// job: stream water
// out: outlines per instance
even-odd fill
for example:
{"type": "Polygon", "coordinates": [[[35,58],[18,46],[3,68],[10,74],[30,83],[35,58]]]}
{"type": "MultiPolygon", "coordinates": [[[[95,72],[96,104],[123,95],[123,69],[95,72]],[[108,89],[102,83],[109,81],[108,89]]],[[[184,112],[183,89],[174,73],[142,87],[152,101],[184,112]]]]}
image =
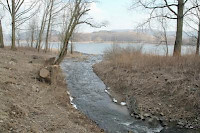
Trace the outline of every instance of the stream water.
{"type": "Polygon", "coordinates": [[[154,128],[150,128],[150,126],[145,122],[134,119],[130,116],[126,107],[115,104],[109,96],[105,91],[106,87],[105,85],[93,71],[92,66],[94,64],[102,60],[102,56],[89,56],[88,60],[82,61],[81,62],[75,59],[73,59],[65,60],[61,65],[64,72],[66,74],[68,87],[70,91],[70,95],[74,98],[72,102],[77,106],[78,110],[80,110],[84,113],[91,119],[95,121],[99,126],[107,132],[112,133],[122,133],[130,131],[132,131],[135,133],[151,133],[158,132],[162,129],[161,126],[154,128]]]}
{"type": "Polygon", "coordinates": [[[85,114],[91,119],[96,122],[99,127],[105,130],[105,132],[112,133],[126,133],[130,131],[134,133],[155,133],[159,132],[166,133],[195,133],[188,130],[180,130],[176,128],[162,130],[163,128],[159,125],[156,127],[152,127],[146,122],[141,120],[137,120],[129,115],[128,111],[126,106],[122,106],[114,103],[110,96],[105,92],[106,86],[101,80],[93,71],[92,65],[101,61],[103,57],[100,55],[96,56],[86,55],[89,57],[83,61],[76,59],[68,59],[64,61],[61,65],[63,71],[66,76],[67,83],[70,93],[72,102],[77,109],[81,111],[85,114]]]}

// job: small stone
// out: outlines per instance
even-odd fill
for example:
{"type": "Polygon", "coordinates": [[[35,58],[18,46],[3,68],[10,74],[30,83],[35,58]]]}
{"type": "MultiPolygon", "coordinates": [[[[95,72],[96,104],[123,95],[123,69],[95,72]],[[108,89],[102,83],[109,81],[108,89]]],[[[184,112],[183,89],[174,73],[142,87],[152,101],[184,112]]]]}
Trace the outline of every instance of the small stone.
{"type": "Polygon", "coordinates": [[[117,103],[117,101],[114,97],[113,100],[113,102],[117,103]]]}
{"type": "Polygon", "coordinates": [[[15,115],[17,113],[13,111],[11,113],[15,115]]]}
{"type": "Polygon", "coordinates": [[[166,120],[160,119],[159,121],[162,126],[165,127],[168,125],[166,120]]]}
{"type": "Polygon", "coordinates": [[[150,117],[151,115],[147,113],[146,114],[145,112],[144,117],[150,117]]]}
{"type": "Polygon", "coordinates": [[[148,123],[149,123],[151,127],[157,127],[158,126],[158,122],[156,118],[154,116],[152,119],[151,117],[148,121],[148,123]]]}
{"type": "Polygon", "coordinates": [[[10,61],[9,64],[11,65],[15,65],[16,63],[12,61],[10,61]]]}
{"type": "Polygon", "coordinates": [[[0,120],[0,123],[3,123],[3,120],[0,120]]]}
{"type": "Polygon", "coordinates": [[[135,115],[136,120],[137,119],[141,119],[142,118],[138,115],[135,115]]]}
{"type": "Polygon", "coordinates": [[[160,115],[163,116],[164,116],[164,113],[161,112],[160,115]]]}
{"type": "Polygon", "coordinates": [[[13,58],[12,57],[10,61],[13,61],[15,63],[19,62],[15,59],[13,58]]]}
{"type": "Polygon", "coordinates": [[[178,121],[178,123],[177,124],[181,126],[184,126],[184,123],[182,121],[178,121]]]}
{"type": "Polygon", "coordinates": [[[188,128],[192,129],[195,127],[191,126],[188,128]]]}
{"type": "Polygon", "coordinates": [[[157,111],[159,111],[161,109],[157,107],[156,110],[157,111]]]}
{"type": "Polygon", "coordinates": [[[33,63],[33,61],[29,61],[28,63],[33,63]]]}
{"type": "Polygon", "coordinates": [[[197,91],[197,88],[192,88],[189,90],[193,91],[197,91]]]}
{"type": "Polygon", "coordinates": [[[143,120],[144,122],[145,118],[143,115],[142,115],[140,115],[141,120],[143,120]]]}
{"type": "Polygon", "coordinates": [[[38,59],[39,57],[35,55],[33,55],[32,58],[34,59],[38,59]]]}

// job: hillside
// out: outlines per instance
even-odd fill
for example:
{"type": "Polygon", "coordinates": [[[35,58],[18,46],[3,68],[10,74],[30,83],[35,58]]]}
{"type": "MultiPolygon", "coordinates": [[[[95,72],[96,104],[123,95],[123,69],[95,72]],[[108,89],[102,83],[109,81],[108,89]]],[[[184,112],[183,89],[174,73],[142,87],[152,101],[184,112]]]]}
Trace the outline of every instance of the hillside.
{"type": "MultiPolygon", "coordinates": [[[[101,31],[89,33],[75,33],[73,37],[73,41],[76,42],[85,42],[104,43],[154,43],[158,44],[161,42],[160,35],[161,35],[161,31],[155,30],[150,30],[146,29],[142,30],[136,29],[138,30],[125,29],[123,30],[117,30],[105,31],[101,31]]],[[[50,41],[55,42],[60,42],[61,35],[59,31],[52,31],[50,41]]],[[[170,44],[174,44],[175,38],[175,31],[169,31],[167,32],[168,38],[168,43],[170,44]]],[[[189,45],[193,44],[194,46],[194,42],[193,38],[188,37],[188,36],[185,32],[183,35],[184,44],[189,45]]],[[[27,39],[30,39],[30,34],[29,32],[25,32],[20,34],[19,39],[22,41],[26,41],[27,43],[27,39]],[[26,37],[28,36],[29,38],[26,37]]],[[[10,35],[5,35],[4,39],[5,38],[8,42],[10,39],[10,35]]],[[[37,37],[36,33],[35,35],[35,39],[37,37]]],[[[193,33],[189,33],[187,34],[191,34],[193,33]]]]}
{"type": "Polygon", "coordinates": [[[36,80],[39,68],[44,64],[45,59],[56,55],[50,53],[46,54],[42,53],[38,53],[33,49],[25,49],[19,48],[18,51],[12,51],[7,48],[5,49],[0,49],[0,111],[0,132],[31,132],[36,133],[41,132],[56,133],[54,132],[79,133],[93,133],[100,132],[100,129],[90,120],[84,115],[78,111],[74,109],[70,103],[69,95],[67,93],[66,83],[60,69],[58,69],[58,75],[55,83],[51,85],[45,83],[39,82],[37,79],[36,80]]]}

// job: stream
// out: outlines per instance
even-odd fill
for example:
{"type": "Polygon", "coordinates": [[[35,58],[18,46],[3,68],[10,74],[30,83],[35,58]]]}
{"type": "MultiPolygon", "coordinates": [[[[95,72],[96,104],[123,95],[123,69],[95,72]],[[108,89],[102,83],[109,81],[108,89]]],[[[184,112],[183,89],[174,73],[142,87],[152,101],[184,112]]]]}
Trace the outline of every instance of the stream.
{"type": "MultiPolygon", "coordinates": [[[[75,107],[86,115],[96,123],[100,128],[104,129],[105,132],[110,133],[126,133],[130,132],[137,133],[155,133],[160,132],[164,128],[159,125],[157,127],[153,127],[146,122],[141,120],[138,120],[130,116],[126,106],[122,106],[114,103],[110,96],[105,92],[106,88],[105,84],[103,82],[93,71],[92,65],[101,61],[102,61],[102,55],[93,56],[91,55],[86,55],[88,56],[86,60],[81,61],[78,59],[68,59],[64,61],[61,65],[63,71],[66,77],[68,88],[70,92],[71,98],[70,98],[75,107]]],[[[176,130],[169,130],[169,133],[171,133],[176,130]]],[[[168,133],[167,129],[162,133],[168,133]]],[[[184,132],[181,129],[180,133],[184,132]]]]}

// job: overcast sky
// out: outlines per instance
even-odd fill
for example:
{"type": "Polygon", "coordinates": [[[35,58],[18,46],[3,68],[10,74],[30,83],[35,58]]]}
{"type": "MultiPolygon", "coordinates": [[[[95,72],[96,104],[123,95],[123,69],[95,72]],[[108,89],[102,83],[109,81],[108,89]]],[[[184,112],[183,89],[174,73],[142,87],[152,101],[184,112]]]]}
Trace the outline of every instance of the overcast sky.
{"type": "Polygon", "coordinates": [[[91,4],[91,10],[90,14],[94,19],[95,21],[99,22],[104,21],[108,21],[109,23],[106,28],[97,29],[91,28],[88,27],[90,26],[82,26],[82,28],[79,28],[84,32],[89,32],[99,30],[106,30],[125,29],[134,29],[138,24],[140,22],[145,19],[145,15],[144,13],[131,10],[130,11],[131,0],[99,0],[99,2],[91,4]]]}
{"type": "MultiPolygon", "coordinates": [[[[131,2],[133,0],[98,0],[98,2],[94,3],[91,4],[91,10],[89,14],[90,17],[94,18],[94,21],[99,22],[108,21],[108,25],[104,28],[99,29],[92,28],[88,26],[84,25],[79,28],[78,31],[81,32],[90,32],[102,30],[111,30],[130,29],[135,29],[138,25],[140,23],[144,22],[149,16],[147,12],[143,10],[139,9],[130,10],[131,2]]],[[[8,13],[3,21],[4,21],[4,30],[6,33],[10,33],[11,26],[10,25],[10,20],[9,22],[10,17],[8,13]]],[[[171,27],[171,23],[170,26],[171,29],[167,29],[170,30],[175,30],[174,27],[171,27]]],[[[173,20],[173,25],[176,24],[174,22],[173,20]]],[[[153,24],[157,26],[155,23],[153,24]]],[[[157,27],[152,27],[155,28],[157,27]]]]}

